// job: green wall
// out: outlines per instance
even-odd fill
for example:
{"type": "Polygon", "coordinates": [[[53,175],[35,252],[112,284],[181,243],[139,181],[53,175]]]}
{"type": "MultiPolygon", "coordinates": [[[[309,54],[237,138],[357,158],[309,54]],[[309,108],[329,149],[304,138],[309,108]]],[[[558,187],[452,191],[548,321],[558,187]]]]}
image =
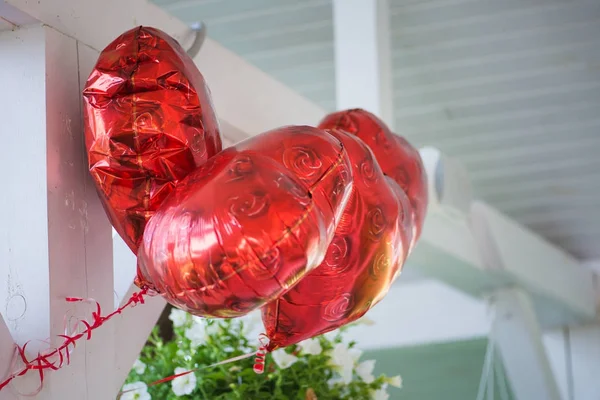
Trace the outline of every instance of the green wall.
{"type": "MultiPolygon", "coordinates": [[[[390,400],[400,399],[405,400],[475,400],[482,371],[487,344],[487,338],[455,342],[441,343],[418,346],[366,351],[361,360],[377,359],[375,373],[385,373],[389,376],[400,374],[403,379],[403,389],[389,388],[390,400]]],[[[494,399],[502,399],[497,387],[494,399]]],[[[510,400],[514,399],[509,393],[510,400]]]]}

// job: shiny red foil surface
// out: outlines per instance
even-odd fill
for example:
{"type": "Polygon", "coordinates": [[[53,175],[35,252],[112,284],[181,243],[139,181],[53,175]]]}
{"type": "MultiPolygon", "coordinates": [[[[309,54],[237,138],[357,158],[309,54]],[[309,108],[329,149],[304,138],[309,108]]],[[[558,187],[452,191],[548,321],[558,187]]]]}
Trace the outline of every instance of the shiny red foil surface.
{"type": "Polygon", "coordinates": [[[272,301],[288,290],[324,260],[328,245],[332,241],[337,224],[343,222],[342,213],[349,199],[352,182],[350,159],[344,147],[336,137],[312,127],[286,127],[261,134],[223,151],[181,181],[147,224],[138,256],[138,264],[142,278],[172,304],[197,316],[212,317],[234,317],[243,315],[272,301]]]}
{"type": "Polygon", "coordinates": [[[364,141],[373,152],[384,174],[394,180],[407,195],[412,206],[411,211],[414,219],[412,240],[409,249],[413,248],[420,235],[426,213],[428,201],[427,184],[427,176],[418,151],[403,138],[392,133],[385,123],[371,113],[361,109],[352,109],[336,112],[328,115],[319,123],[319,128],[328,129],[340,129],[355,135],[364,141]]]}
{"type": "Polygon", "coordinates": [[[179,181],[222,149],[222,143],[208,88],[202,76],[193,62],[177,42],[165,33],[153,28],[139,27],[122,34],[103,50],[83,90],[84,100],[85,135],[90,171],[112,225],[133,251],[137,252],[146,223],[179,181]]]}
{"type": "Polygon", "coordinates": [[[330,134],[340,140],[352,161],[352,186],[350,198],[338,222],[334,237],[328,248],[324,261],[289,291],[263,308],[263,319],[270,341],[269,350],[284,347],[332,330],[358,319],[384,297],[406,258],[412,238],[414,222],[408,197],[396,182],[384,175],[372,152],[363,141],[356,136],[339,130],[330,130],[330,134]]]}

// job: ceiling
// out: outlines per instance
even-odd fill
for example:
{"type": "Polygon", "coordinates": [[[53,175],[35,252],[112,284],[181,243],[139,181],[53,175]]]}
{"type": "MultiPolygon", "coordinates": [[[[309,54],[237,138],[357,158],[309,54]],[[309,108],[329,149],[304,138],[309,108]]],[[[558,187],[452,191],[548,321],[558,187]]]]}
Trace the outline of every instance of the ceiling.
{"type": "MultiPolygon", "coordinates": [[[[416,146],[431,145],[462,161],[469,171],[476,195],[581,259],[600,258],[600,73],[600,0],[390,0],[392,40],[395,123],[398,133],[405,136],[416,146]]],[[[206,21],[211,37],[326,109],[335,110],[335,81],[331,0],[154,0],[173,14],[188,23],[206,21]]]]}

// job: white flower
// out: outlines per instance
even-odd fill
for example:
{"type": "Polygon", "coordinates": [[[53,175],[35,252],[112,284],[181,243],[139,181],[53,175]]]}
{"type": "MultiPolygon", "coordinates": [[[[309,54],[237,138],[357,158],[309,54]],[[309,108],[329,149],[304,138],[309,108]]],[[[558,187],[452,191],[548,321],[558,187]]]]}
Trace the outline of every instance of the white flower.
{"type": "Polygon", "coordinates": [[[302,352],[308,354],[313,355],[317,355],[321,354],[322,350],[322,348],[318,339],[311,338],[299,343],[298,345],[301,349],[302,352]]]}
{"type": "Polygon", "coordinates": [[[214,323],[210,325],[206,324],[205,327],[205,332],[207,336],[217,335],[220,331],[221,328],[217,322],[214,323]]]}
{"type": "Polygon", "coordinates": [[[375,360],[368,360],[360,363],[356,368],[356,372],[363,381],[368,384],[373,382],[376,378],[373,376],[373,372],[375,365],[375,360]]]}
{"type": "Polygon", "coordinates": [[[146,364],[139,360],[139,359],[135,359],[137,360],[134,362],[132,369],[133,368],[137,374],[141,374],[140,375],[144,373],[146,368],[146,364]]]}
{"type": "Polygon", "coordinates": [[[354,348],[352,348],[348,350],[349,353],[355,363],[359,360],[363,352],[361,350],[354,348]]]}
{"type": "Polygon", "coordinates": [[[206,328],[202,319],[198,317],[194,317],[193,321],[191,326],[184,331],[184,336],[191,341],[191,346],[194,348],[199,346],[205,343],[206,339],[206,328]]]}
{"type": "Polygon", "coordinates": [[[373,391],[371,394],[371,399],[374,400],[387,400],[389,399],[389,395],[386,390],[386,386],[382,387],[382,388],[376,391],[373,391]]]}
{"type": "MultiPolygon", "coordinates": [[[[192,393],[196,387],[196,377],[193,372],[176,378],[172,381],[172,391],[178,396],[188,395],[192,393]]],[[[189,371],[186,368],[176,367],[174,373],[176,375],[189,371]]]]}
{"type": "Polygon", "coordinates": [[[349,350],[347,346],[343,343],[339,343],[335,345],[335,346],[331,355],[331,362],[336,370],[341,376],[343,383],[348,384],[351,382],[355,360],[354,356],[349,350]]]}
{"type": "Polygon", "coordinates": [[[173,308],[170,313],[169,318],[173,323],[174,328],[175,327],[179,327],[183,326],[186,322],[187,318],[187,313],[181,310],[174,308],[173,308]]]}
{"type": "Polygon", "coordinates": [[[122,391],[123,393],[119,400],[151,400],[151,397],[147,390],[147,385],[142,382],[136,382],[128,384],[123,386],[122,391]]]}
{"type": "Polygon", "coordinates": [[[299,359],[293,355],[289,354],[283,349],[278,349],[271,353],[273,359],[280,369],[284,369],[288,368],[296,362],[299,359]]]}
{"type": "Polygon", "coordinates": [[[403,383],[400,375],[396,375],[398,376],[391,377],[386,379],[386,382],[390,385],[399,388],[401,388],[403,383]]]}

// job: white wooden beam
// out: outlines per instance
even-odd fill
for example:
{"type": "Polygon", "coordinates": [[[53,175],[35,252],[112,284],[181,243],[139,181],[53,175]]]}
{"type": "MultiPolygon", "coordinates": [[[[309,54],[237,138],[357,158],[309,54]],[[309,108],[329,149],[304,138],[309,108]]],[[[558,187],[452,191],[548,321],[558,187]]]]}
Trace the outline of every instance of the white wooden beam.
{"type": "MultiPolygon", "coordinates": [[[[11,361],[14,357],[16,348],[14,344],[9,330],[1,314],[0,317],[0,360],[3,360],[0,364],[0,382],[2,382],[7,376],[13,372],[11,369],[11,361]]],[[[0,400],[14,400],[16,397],[9,386],[7,389],[0,391],[0,400]]]]}
{"type": "Polygon", "coordinates": [[[537,320],[534,307],[528,294],[520,289],[504,289],[494,293],[492,299],[494,318],[490,339],[498,346],[503,363],[512,388],[517,400],[543,399],[548,400],[561,400],[560,392],[551,367],[542,338],[542,331],[537,320]]]}
{"type": "MultiPolygon", "coordinates": [[[[156,324],[159,317],[166,304],[165,300],[159,296],[146,297],[146,303],[132,308],[128,308],[126,312],[115,318],[115,334],[116,338],[114,351],[115,359],[113,367],[115,374],[115,379],[112,383],[112,393],[117,393],[120,389],[135,360],[139,355],[140,351],[146,342],[148,335],[156,324]]],[[[126,302],[134,292],[140,291],[133,283],[122,300],[122,303],[126,302]]]]}
{"type": "MultiPolygon", "coordinates": [[[[0,169],[11,172],[0,174],[0,187],[4,188],[0,199],[0,236],[2,240],[0,251],[0,297],[2,301],[0,310],[15,341],[21,345],[32,338],[47,339],[50,335],[50,291],[48,229],[48,194],[46,145],[47,141],[46,100],[44,90],[46,86],[45,47],[45,30],[41,26],[16,32],[0,32],[0,54],[9,55],[0,57],[0,86],[2,90],[0,97],[0,119],[3,125],[0,153],[0,169]]],[[[41,343],[32,343],[32,346],[42,347],[41,343]]]]}
{"type": "Polygon", "coordinates": [[[594,272],[584,267],[570,255],[547,242],[537,235],[503,215],[485,203],[475,202],[472,207],[471,221],[474,235],[478,242],[483,261],[489,271],[502,276],[510,282],[523,288],[533,295],[539,317],[545,325],[556,326],[593,321],[597,315],[597,296],[594,285],[594,272]]]}
{"type": "MultiPolygon", "coordinates": [[[[87,295],[103,306],[105,314],[112,311],[115,283],[115,275],[113,271],[113,244],[112,229],[96,191],[95,186],[87,170],[87,158],[83,157],[85,162],[82,167],[84,171],[85,207],[83,211],[85,219],[85,263],[87,283],[87,295]]],[[[101,400],[109,398],[115,394],[103,380],[110,381],[115,380],[114,359],[110,350],[114,348],[116,339],[114,323],[110,321],[93,333],[93,340],[86,342],[86,377],[102,376],[104,379],[87,379],[87,400],[101,400]]],[[[87,78],[96,62],[98,56],[98,52],[78,42],[79,94],[83,91],[87,78]]]]}
{"type": "Polygon", "coordinates": [[[333,16],[336,84],[336,104],[338,109],[363,108],[377,115],[393,129],[393,95],[390,34],[390,14],[388,0],[333,0],[333,16]]]}
{"type": "MultiPolygon", "coordinates": [[[[449,173],[437,174],[435,162],[429,163],[427,158],[436,152],[422,152],[428,174],[431,196],[427,215],[421,239],[407,263],[407,268],[416,268],[425,276],[438,279],[475,297],[482,297],[496,289],[512,285],[522,287],[531,293],[542,325],[548,327],[593,322],[597,317],[597,295],[593,288],[594,275],[592,271],[583,267],[574,259],[528,230],[481,202],[474,203],[469,214],[465,215],[461,210],[464,202],[461,196],[450,196],[453,201],[446,201],[436,193],[437,187],[445,188],[447,181],[459,186],[462,179],[449,173]]],[[[465,183],[465,191],[469,190],[465,183]]]]}
{"type": "Polygon", "coordinates": [[[0,0],[0,31],[7,30],[13,30],[17,26],[30,24],[34,24],[36,20],[24,12],[15,7],[8,4],[3,0],[0,0]]]}
{"type": "MultiPolygon", "coordinates": [[[[232,138],[237,138],[242,131],[248,136],[280,126],[294,124],[316,124],[326,114],[323,110],[284,85],[209,38],[207,38],[200,52],[194,60],[205,77],[213,95],[214,104],[220,119],[224,122],[224,134],[229,135],[229,127],[233,128],[232,138]]],[[[189,27],[147,0],[105,0],[101,1],[85,0],[74,1],[66,0],[45,1],[15,0],[7,0],[6,2],[24,13],[64,33],[97,50],[101,50],[122,33],[138,25],[152,26],[165,31],[185,45],[189,45],[189,27]]]]}
{"type": "MultiPolygon", "coordinates": [[[[29,341],[29,356],[63,342],[57,336],[65,333],[65,315],[76,319],[84,315],[85,307],[66,303],[65,296],[87,297],[85,238],[87,204],[85,193],[86,168],[82,150],[80,96],[77,48],[75,40],[47,27],[36,26],[26,29],[2,33],[1,52],[11,56],[2,58],[0,65],[3,93],[0,106],[5,132],[0,165],[6,171],[0,184],[5,190],[1,203],[2,236],[5,240],[0,250],[1,281],[9,283],[0,287],[0,298],[5,299],[2,309],[13,338],[20,346],[29,341]]],[[[69,368],[45,385],[40,395],[66,399],[66,393],[84,399],[87,390],[85,370],[86,344],[82,343],[72,356],[69,368]],[[80,385],[67,391],[69,381],[79,381],[80,385]]],[[[35,386],[23,385],[20,390],[27,392],[36,387],[39,382],[35,382],[35,386]]]]}
{"type": "MultiPolygon", "coordinates": [[[[66,303],[65,298],[71,296],[87,298],[88,294],[86,270],[86,249],[87,201],[85,188],[88,177],[85,158],[82,154],[84,143],[82,135],[82,126],[77,44],[75,40],[48,27],[44,27],[45,49],[45,87],[41,91],[46,103],[46,165],[47,193],[49,262],[45,266],[49,272],[50,294],[50,343],[55,346],[62,344],[63,339],[58,336],[65,333],[65,316],[84,319],[90,308],[82,304],[66,303]]],[[[44,386],[42,393],[55,398],[66,398],[70,396],[84,399],[87,395],[86,362],[87,343],[83,342],[72,355],[69,367],[59,373],[44,386]],[[69,387],[73,381],[82,383],[76,387],[69,387]]],[[[35,301],[42,300],[36,297],[35,301]]]]}

